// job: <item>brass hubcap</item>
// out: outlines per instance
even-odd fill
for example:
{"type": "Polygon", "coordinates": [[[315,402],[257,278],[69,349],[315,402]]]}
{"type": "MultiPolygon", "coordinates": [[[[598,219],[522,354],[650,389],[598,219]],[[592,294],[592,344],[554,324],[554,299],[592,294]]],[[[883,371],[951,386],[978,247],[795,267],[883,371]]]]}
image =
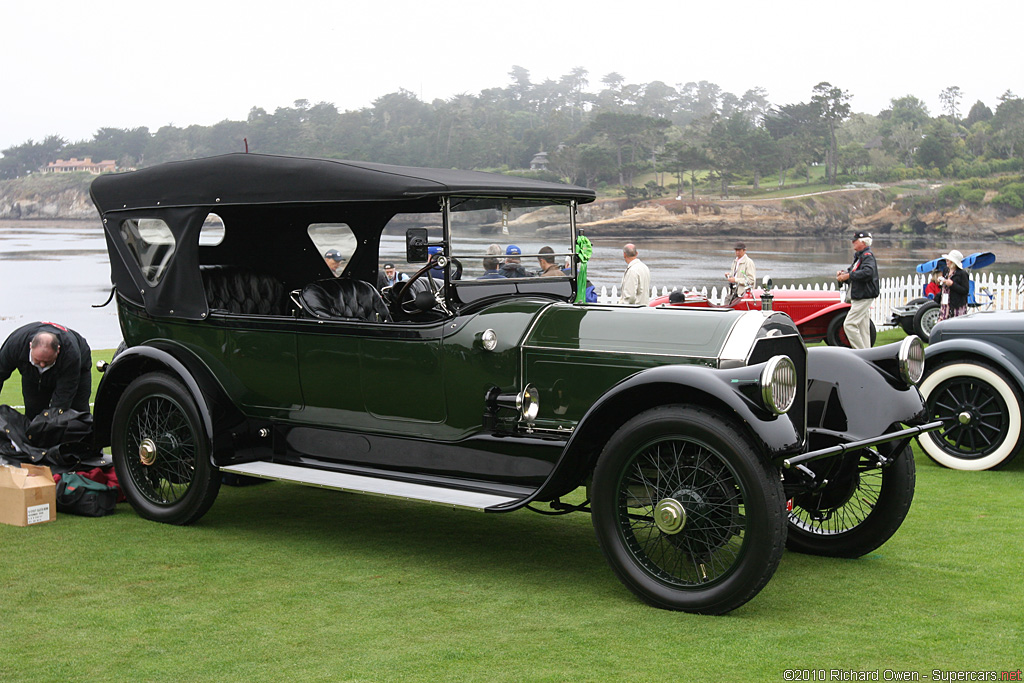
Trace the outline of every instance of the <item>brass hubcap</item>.
{"type": "Polygon", "coordinates": [[[146,466],[150,466],[156,461],[157,450],[155,442],[151,438],[146,438],[141,443],[139,449],[139,458],[141,463],[146,466]]]}
{"type": "Polygon", "coordinates": [[[659,530],[666,534],[677,534],[683,529],[686,523],[686,512],[682,504],[678,501],[672,498],[667,498],[662,500],[655,506],[654,515],[654,521],[659,530]]]}

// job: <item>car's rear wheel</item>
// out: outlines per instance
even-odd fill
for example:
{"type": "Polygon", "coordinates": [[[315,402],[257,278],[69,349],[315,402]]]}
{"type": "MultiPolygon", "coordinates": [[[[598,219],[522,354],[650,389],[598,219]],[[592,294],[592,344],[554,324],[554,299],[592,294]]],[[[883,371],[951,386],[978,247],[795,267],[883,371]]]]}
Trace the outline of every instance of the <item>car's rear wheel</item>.
{"type": "Polygon", "coordinates": [[[937,323],[941,309],[940,304],[931,299],[920,306],[915,314],[913,322],[913,330],[925,343],[929,342],[932,331],[937,323]]]}
{"type": "Polygon", "coordinates": [[[925,453],[938,464],[958,470],[984,470],[1002,467],[1009,463],[1022,447],[1022,404],[1020,391],[1004,373],[990,366],[974,361],[956,361],[929,368],[920,388],[930,420],[943,420],[942,429],[921,435],[918,440],[925,453]]]}
{"type": "Polygon", "coordinates": [[[880,467],[876,458],[867,451],[859,450],[807,464],[821,480],[829,482],[821,489],[795,494],[789,518],[787,546],[790,550],[809,554],[838,557],[859,557],[876,549],[890,539],[906,518],[914,495],[916,474],[912,451],[908,445],[889,465],[880,467]]]}
{"type": "Polygon", "coordinates": [[[134,380],[126,389],[115,408],[111,437],[111,449],[119,482],[127,499],[140,516],[156,521],[182,525],[197,521],[211,506],[219,490],[221,480],[210,460],[210,448],[195,402],[181,383],[163,373],[149,373],[134,380]]]}
{"type": "MultiPolygon", "coordinates": [[[[830,321],[828,326],[825,340],[827,345],[834,346],[841,346],[850,347],[849,339],[843,327],[848,313],[844,312],[837,315],[830,321]]],[[[874,346],[877,336],[877,330],[873,321],[869,321],[870,337],[871,346],[874,346]]]]}
{"type": "Polygon", "coordinates": [[[661,608],[708,614],[725,613],[747,602],[767,584],[781,559],[786,532],[783,495],[778,473],[758,457],[753,446],[734,425],[704,410],[668,405],[646,411],[629,420],[608,440],[595,469],[592,490],[593,524],[603,552],[619,579],[645,602],[661,608]]]}

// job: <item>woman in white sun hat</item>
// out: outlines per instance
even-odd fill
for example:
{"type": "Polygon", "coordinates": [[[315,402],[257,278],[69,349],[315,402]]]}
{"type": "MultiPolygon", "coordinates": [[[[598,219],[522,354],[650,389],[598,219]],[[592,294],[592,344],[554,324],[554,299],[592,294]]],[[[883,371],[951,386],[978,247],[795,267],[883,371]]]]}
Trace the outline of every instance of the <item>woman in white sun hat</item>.
{"type": "Polygon", "coordinates": [[[967,314],[967,307],[969,288],[968,277],[962,266],[963,256],[959,250],[951,250],[940,257],[946,261],[946,267],[939,281],[941,287],[940,298],[941,307],[940,308],[939,321],[967,314]]]}

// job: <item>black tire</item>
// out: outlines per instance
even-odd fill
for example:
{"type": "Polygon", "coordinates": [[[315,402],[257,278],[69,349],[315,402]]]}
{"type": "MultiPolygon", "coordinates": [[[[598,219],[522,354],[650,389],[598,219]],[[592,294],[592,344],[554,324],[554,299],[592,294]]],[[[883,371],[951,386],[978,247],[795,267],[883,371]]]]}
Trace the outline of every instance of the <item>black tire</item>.
{"type": "Polygon", "coordinates": [[[865,450],[857,451],[807,464],[813,471],[829,482],[822,490],[794,495],[790,512],[787,546],[790,550],[807,554],[850,558],[859,557],[875,550],[891,538],[906,518],[914,496],[916,470],[911,448],[907,445],[889,466],[879,468],[875,459],[865,450]]]}
{"type": "Polygon", "coordinates": [[[194,523],[210,508],[219,490],[221,477],[210,461],[210,448],[195,402],[181,383],[163,373],[150,373],[135,379],[127,388],[119,400],[114,412],[111,439],[111,449],[118,479],[126,498],[139,515],[150,520],[179,525],[194,523]]]}
{"type": "MultiPolygon", "coordinates": [[[[825,340],[827,345],[836,346],[850,347],[850,343],[847,335],[844,329],[844,325],[847,315],[846,311],[833,317],[828,326],[825,340]]],[[[877,338],[877,330],[873,321],[869,321],[870,337],[871,346],[874,346],[877,338]]]]}
{"type": "Polygon", "coordinates": [[[705,614],[723,614],[749,601],[767,584],[778,566],[784,547],[786,529],[783,494],[778,472],[759,458],[753,446],[736,426],[705,410],[680,406],[666,406],[645,411],[625,423],[606,444],[595,469],[592,490],[592,520],[603,553],[618,577],[635,595],[655,607],[705,614]],[[685,523],[674,529],[670,516],[682,509],[685,523]]]}
{"type": "Polygon", "coordinates": [[[977,470],[998,469],[1012,461],[1024,443],[1022,436],[1022,400],[1020,390],[1004,372],[990,365],[974,361],[958,360],[928,368],[919,388],[925,400],[928,420],[944,420],[943,428],[920,436],[918,440],[924,452],[938,464],[957,470],[977,470]]]}
{"type": "Polygon", "coordinates": [[[921,338],[923,342],[928,343],[930,339],[931,332],[937,322],[940,311],[940,305],[933,300],[924,303],[920,306],[915,314],[913,324],[914,333],[921,338]]]}

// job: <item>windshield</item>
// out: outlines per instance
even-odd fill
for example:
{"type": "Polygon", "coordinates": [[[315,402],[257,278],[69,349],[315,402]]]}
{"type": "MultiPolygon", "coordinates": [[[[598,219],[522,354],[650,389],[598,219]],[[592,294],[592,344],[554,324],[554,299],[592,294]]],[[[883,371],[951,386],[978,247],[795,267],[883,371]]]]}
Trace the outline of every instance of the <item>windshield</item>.
{"type": "Polygon", "coordinates": [[[501,278],[570,277],[572,266],[569,258],[573,250],[573,237],[570,205],[547,201],[467,198],[453,197],[451,201],[449,223],[451,256],[462,263],[462,282],[501,278]]]}

